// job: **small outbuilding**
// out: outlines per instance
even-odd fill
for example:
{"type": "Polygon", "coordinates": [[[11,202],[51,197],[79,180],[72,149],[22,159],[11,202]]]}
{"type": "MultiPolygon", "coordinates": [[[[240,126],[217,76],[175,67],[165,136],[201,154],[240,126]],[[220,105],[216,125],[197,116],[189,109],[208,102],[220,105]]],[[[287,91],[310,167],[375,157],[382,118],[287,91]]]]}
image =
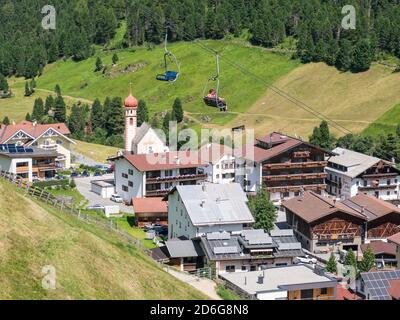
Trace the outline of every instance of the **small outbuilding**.
{"type": "Polygon", "coordinates": [[[164,201],[160,198],[155,197],[153,198],[133,198],[132,202],[133,208],[135,215],[135,222],[137,226],[142,227],[147,224],[156,223],[164,225],[168,225],[168,208],[167,201],[164,201]]]}
{"type": "Polygon", "coordinates": [[[115,187],[114,180],[112,179],[108,179],[106,180],[95,180],[91,181],[91,191],[99,195],[104,199],[109,199],[115,192],[115,187]]]}

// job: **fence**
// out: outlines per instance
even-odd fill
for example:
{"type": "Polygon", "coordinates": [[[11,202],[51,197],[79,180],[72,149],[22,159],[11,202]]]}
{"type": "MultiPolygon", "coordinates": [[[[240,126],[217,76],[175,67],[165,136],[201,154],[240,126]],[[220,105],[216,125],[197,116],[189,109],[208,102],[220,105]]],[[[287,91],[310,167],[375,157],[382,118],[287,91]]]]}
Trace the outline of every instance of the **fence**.
{"type": "Polygon", "coordinates": [[[42,188],[33,186],[17,175],[4,171],[0,171],[0,177],[9,182],[24,190],[25,194],[30,196],[40,201],[58,208],[62,212],[76,217],[80,220],[85,222],[85,223],[98,226],[105,230],[113,233],[130,245],[133,245],[150,256],[151,256],[151,251],[143,246],[140,239],[134,237],[118,226],[116,222],[81,212],[81,209],[77,209],[74,205],[56,197],[42,188]]]}

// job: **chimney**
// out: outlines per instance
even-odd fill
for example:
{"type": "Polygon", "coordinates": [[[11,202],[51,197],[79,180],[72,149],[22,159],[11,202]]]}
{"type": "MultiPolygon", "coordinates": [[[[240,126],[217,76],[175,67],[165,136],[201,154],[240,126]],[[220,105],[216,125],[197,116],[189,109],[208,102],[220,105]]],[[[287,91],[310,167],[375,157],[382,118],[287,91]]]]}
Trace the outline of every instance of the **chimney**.
{"type": "Polygon", "coordinates": [[[264,282],[264,270],[263,273],[258,276],[258,280],[257,283],[259,284],[263,284],[264,282]]]}
{"type": "Polygon", "coordinates": [[[37,121],[35,119],[32,124],[34,127],[37,125],[37,121]]]}
{"type": "Polygon", "coordinates": [[[204,207],[205,203],[205,200],[203,200],[205,199],[201,200],[200,206],[203,207],[204,207]]]}

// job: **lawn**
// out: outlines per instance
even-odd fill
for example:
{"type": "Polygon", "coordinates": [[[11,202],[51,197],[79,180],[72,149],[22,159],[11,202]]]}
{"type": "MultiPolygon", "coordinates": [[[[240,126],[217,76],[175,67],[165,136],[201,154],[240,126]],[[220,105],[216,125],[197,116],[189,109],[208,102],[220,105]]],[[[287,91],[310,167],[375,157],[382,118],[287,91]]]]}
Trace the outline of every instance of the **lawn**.
{"type": "Polygon", "coordinates": [[[59,196],[72,197],[75,206],[82,207],[86,206],[87,202],[87,200],[81,195],[77,189],[70,189],[66,190],[62,189],[61,190],[53,189],[49,189],[48,192],[55,196],[59,196]]]}
{"type": "Polygon", "coordinates": [[[208,298],[192,287],[179,281],[168,274],[149,257],[134,247],[128,246],[118,237],[93,225],[87,224],[50,206],[32,200],[7,182],[0,181],[0,233],[7,237],[0,237],[0,299],[27,300],[75,300],[141,299],[146,300],[181,299],[203,299],[208,298]],[[45,275],[43,271],[45,266],[49,266],[56,271],[55,290],[47,290],[43,288],[42,281],[45,275]]]}
{"type": "Polygon", "coordinates": [[[395,133],[397,127],[400,123],[400,104],[398,104],[385,113],[363,131],[363,134],[373,136],[384,135],[390,133],[395,133]]]}
{"type": "Polygon", "coordinates": [[[72,145],[72,150],[88,158],[100,163],[107,163],[107,158],[117,155],[118,150],[120,150],[119,148],[89,143],[81,141],[75,140],[76,144],[77,145],[72,145]]]}
{"type": "MultiPolygon", "coordinates": [[[[181,78],[174,84],[155,81],[155,76],[162,71],[163,55],[163,47],[159,46],[153,49],[142,48],[100,52],[87,60],[77,63],[70,60],[66,61],[59,61],[46,67],[44,73],[37,81],[39,88],[53,90],[55,84],[59,83],[64,94],[76,97],[82,97],[92,100],[98,97],[103,100],[107,96],[116,96],[125,97],[129,90],[129,83],[132,82],[133,93],[137,98],[146,100],[150,112],[158,112],[171,108],[174,98],[179,97],[184,101],[184,108],[187,112],[210,114],[216,112],[214,108],[205,107],[202,101],[203,92],[207,79],[215,73],[215,56],[205,51],[194,43],[181,42],[171,45],[169,49],[176,55],[181,64],[181,78]],[[95,61],[98,55],[107,66],[110,76],[94,72],[95,61]],[[118,52],[119,60],[117,67],[112,68],[111,58],[114,52],[118,52]],[[128,65],[132,66],[134,70],[130,72],[123,72],[128,65]]],[[[220,95],[227,99],[231,111],[244,112],[264,93],[264,86],[243,75],[242,73],[225,62],[225,58],[240,64],[249,70],[271,82],[275,81],[295,68],[300,64],[296,61],[291,60],[286,56],[278,55],[258,49],[233,44],[228,41],[201,41],[201,45],[206,45],[219,51],[221,56],[220,95]]],[[[224,119],[221,115],[218,119],[218,125],[231,120],[230,115],[224,119]]],[[[212,83],[209,87],[214,87],[216,83],[212,83]]]]}

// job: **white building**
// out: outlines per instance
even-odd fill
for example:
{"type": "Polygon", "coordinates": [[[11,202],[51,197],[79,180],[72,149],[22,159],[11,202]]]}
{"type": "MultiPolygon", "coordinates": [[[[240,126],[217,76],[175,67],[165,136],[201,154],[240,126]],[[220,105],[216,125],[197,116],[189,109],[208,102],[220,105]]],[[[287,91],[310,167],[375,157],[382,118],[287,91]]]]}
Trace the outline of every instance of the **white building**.
{"type": "Polygon", "coordinates": [[[203,183],[206,177],[198,168],[206,166],[199,161],[198,152],[167,152],[169,153],[149,154],[135,154],[125,153],[119,156],[109,159],[114,161],[115,167],[114,176],[116,191],[117,194],[121,195],[126,203],[131,203],[133,198],[154,197],[160,197],[164,196],[174,187],[180,185],[189,185],[203,183]]]}
{"type": "Polygon", "coordinates": [[[207,174],[207,181],[213,183],[223,184],[230,183],[234,182],[235,178],[235,159],[233,155],[233,151],[230,147],[214,143],[207,143],[200,148],[199,152],[201,156],[202,161],[209,165],[204,169],[204,173],[207,174]]]}
{"type": "Polygon", "coordinates": [[[400,171],[394,167],[393,163],[374,157],[353,151],[341,148],[337,148],[332,151],[337,155],[328,159],[328,164],[325,169],[328,176],[326,180],[328,185],[327,189],[328,193],[342,199],[347,199],[355,196],[360,192],[374,196],[384,200],[395,200],[399,198],[400,171]]]}
{"type": "Polygon", "coordinates": [[[244,227],[254,223],[254,219],[247,205],[248,200],[246,195],[237,183],[223,185],[221,184],[209,184],[186,186],[178,186],[169,193],[168,200],[168,235],[169,239],[183,237],[190,239],[201,236],[214,232],[236,232],[240,233],[244,227]]]}
{"type": "Polygon", "coordinates": [[[0,144],[14,144],[18,146],[34,147],[57,152],[58,154],[56,161],[56,166],[59,168],[71,168],[71,154],[70,150],[72,145],[76,143],[69,138],[70,132],[66,125],[64,123],[44,124],[38,124],[35,122],[23,121],[17,124],[7,125],[0,124],[0,144]]]}

